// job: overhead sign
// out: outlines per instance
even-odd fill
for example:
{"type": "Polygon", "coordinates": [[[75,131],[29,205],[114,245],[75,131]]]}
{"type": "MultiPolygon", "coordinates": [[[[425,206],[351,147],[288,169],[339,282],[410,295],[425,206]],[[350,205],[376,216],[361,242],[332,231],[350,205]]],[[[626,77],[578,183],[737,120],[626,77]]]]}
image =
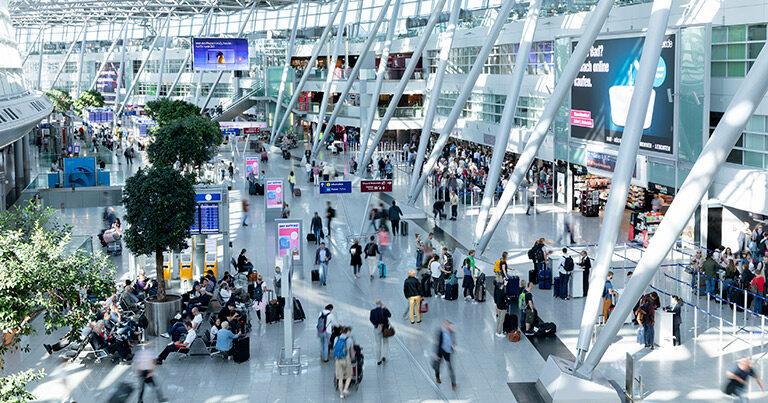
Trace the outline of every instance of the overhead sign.
{"type": "Polygon", "coordinates": [[[386,192],[392,192],[393,180],[362,180],[360,183],[360,191],[363,193],[386,192]]]}
{"type": "Polygon", "coordinates": [[[220,193],[210,192],[212,193],[196,193],[195,197],[195,201],[198,203],[213,202],[221,202],[222,200],[222,194],[220,193]]]}
{"type": "Polygon", "coordinates": [[[351,181],[325,181],[320,183],[320,194],[345,194],[352,193],[352,185],[351,181]]]}
{"type": "Polygon", "coordinates": [[[278,236],[278,256],[281,258],[290,253],[292,256],[293,260],[300,260],[301,242],[301,238],[300,223],[292,223],[278,222],[277,226],[278,236]]]}
{"type": "Polygon", "coordinates": [[[271,179],[266,181],[265,190],[266,207],[269,209],[282,209],[283,205],[283,199],[284,195],[283,188],[283,181],[279,179],[271,179]]]}
{"type": "MultiPolygon", "coordinates": [[[[620,144],[628,115],[644,41],[644,37],[596,40],[572,85],[571,98],[570,125],[572,138],[616,144],[620,144]]],[[[670,35],[665,38],[657,65],[652,91],[643,125],[643,132],[640,144],[641,149],[670,154],[673,152],[674,105],[671,98],[675,83],[675,35],[670,35]]]]}
{"type": "Polygon", "coordinates": [[[193,66],[193,71],[229,71],[233,70],[246,71],[249,69],[249,57],[248,40],[241,38],[192,38],[193,66]]]}

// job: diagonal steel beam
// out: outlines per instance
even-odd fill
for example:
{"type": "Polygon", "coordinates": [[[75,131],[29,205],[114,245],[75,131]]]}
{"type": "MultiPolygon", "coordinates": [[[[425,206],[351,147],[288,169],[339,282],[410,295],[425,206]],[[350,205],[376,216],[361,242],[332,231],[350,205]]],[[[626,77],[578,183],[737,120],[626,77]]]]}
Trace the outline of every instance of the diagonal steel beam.
{"type": "MultiPolygon", "coordinates": [[[[277,136],[277,125],[283,98],[287,83],[288,74],[291,67],[291,60],[294,52],[296,36],[298,30],[298,26],[301,13],[302,0],[298,0],[296,4],[296,8],[293,20],[288,47],[287,46],[285,60],[281,76],[279,87],[277,100],[274,114],[272,131],[269,143],[274,146],[277,136]]],[[[286,111],[288,114],[290,111],[286,111]]]]}
{"type": "Polygon", "coordinates": [[[86,29],[88,23],[84,23],[80,31],[73,40],[68,49],[63,60],[60,65],[49,88],[54,88],[56,85],[61,75],[66,64],[74,49],[75,45],[80,37],[82,36],[86,29]]]}
{"type": "MultiPolygon", "coordinates": [[[[89,90],[93,90],[96,86],[100,75],[103,71],[109,59],[112,55],[118,42],[121,38],[123,31],[127,29],[129,19],[126,19],[122,25],[118,33],[115,37],[107,52],[103,58],[92,82],[88,89],[89,90]]],[[[122,45],[125,46],[125,44],[122,45]]]]}
{"type": "MultiPolygon", "coordinates": [[[[189,64],[192,52],[191,51],[186,54],[184,59],[182,62],[178,72],[167,94],[166,98],[170,98],[179,82],[181,77],[184,72],[187,65],[189,64]]],[[[204,33],[206,28],[209,24],[213,13],[213,8],[210,8],[209,11],[204,20],[197,35],[198,37],[204,33]]]]}

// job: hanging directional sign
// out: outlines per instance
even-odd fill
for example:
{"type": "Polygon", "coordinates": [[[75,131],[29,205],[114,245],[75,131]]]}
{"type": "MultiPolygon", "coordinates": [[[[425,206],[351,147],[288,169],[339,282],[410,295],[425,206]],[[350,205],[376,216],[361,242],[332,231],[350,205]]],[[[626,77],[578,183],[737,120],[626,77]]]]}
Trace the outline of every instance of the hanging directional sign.
{"type": "Polygon", "coordinates": [[[360,191],[363,193],[388,192],[392,191],[393,184],[393,180],[362,180],[360,183],[360,191]]]}
{"type": "Polygon", "coordinates": [[[343,194],[352,193],[352,185],[351,181],[321,181],[320,184],[320,194],[343,194]]]}

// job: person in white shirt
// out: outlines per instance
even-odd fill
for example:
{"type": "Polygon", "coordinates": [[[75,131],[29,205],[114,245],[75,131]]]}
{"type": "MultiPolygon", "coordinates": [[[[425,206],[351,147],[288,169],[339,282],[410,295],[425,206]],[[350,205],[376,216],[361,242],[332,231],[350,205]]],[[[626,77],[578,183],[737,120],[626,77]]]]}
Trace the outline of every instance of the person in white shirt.
{"type": "Polygon", "coordinates": [[[156,359],[156,364],[161,365],[171,352],[183,352],[188,351],[194,341],[197,337],[196,332],[191,321],[186,321],[185,326],[187,333],[183,341],[181,342],[173,342],[168,344],[156,359]]]}
{"type": "Polygon", "coordinates": [[[194,330],[198,330],[200,325],[203,321],[203,316],[202,314],[196,306],[192,311],[193,318],[191,322],[194,330]]]}
{"type": "Polygon", "coordinates": [[[567,248],[562,248],[562,256],[558,259],[557,268],[559,276],[559,289],[557,290],[556,296],[565,299],[570,299],[568,289],[571,273],[574,269],[574,262],[573,258],[569,256],[567,248]]]}
{"type": "Polygon", "coordinates": [[[329,358],[331,336],[333,327],[339,326],[333,313],[334,306],[329,303],[319,315],[318,318],[317,330],[320,341],[321,355],[322,362],[328,362],[329,358]]]}

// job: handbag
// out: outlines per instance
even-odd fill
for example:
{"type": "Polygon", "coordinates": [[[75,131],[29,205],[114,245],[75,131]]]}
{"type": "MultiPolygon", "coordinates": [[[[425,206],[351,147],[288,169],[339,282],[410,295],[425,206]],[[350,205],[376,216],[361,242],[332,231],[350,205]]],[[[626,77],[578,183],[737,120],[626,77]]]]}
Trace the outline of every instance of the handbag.
{"type": "Polygon", "coordinates": [[[429,309],[429,303],[422,299],[420,304],[419,311],[421,313],[428,313],[429,309]]]}
{"type": "Polygon", "coordinates": [[[384,338],[388,338],[394,336],[395,334],[395,329],[391,326],[386,326],[382,331],[382,335],[384,338]]]}

